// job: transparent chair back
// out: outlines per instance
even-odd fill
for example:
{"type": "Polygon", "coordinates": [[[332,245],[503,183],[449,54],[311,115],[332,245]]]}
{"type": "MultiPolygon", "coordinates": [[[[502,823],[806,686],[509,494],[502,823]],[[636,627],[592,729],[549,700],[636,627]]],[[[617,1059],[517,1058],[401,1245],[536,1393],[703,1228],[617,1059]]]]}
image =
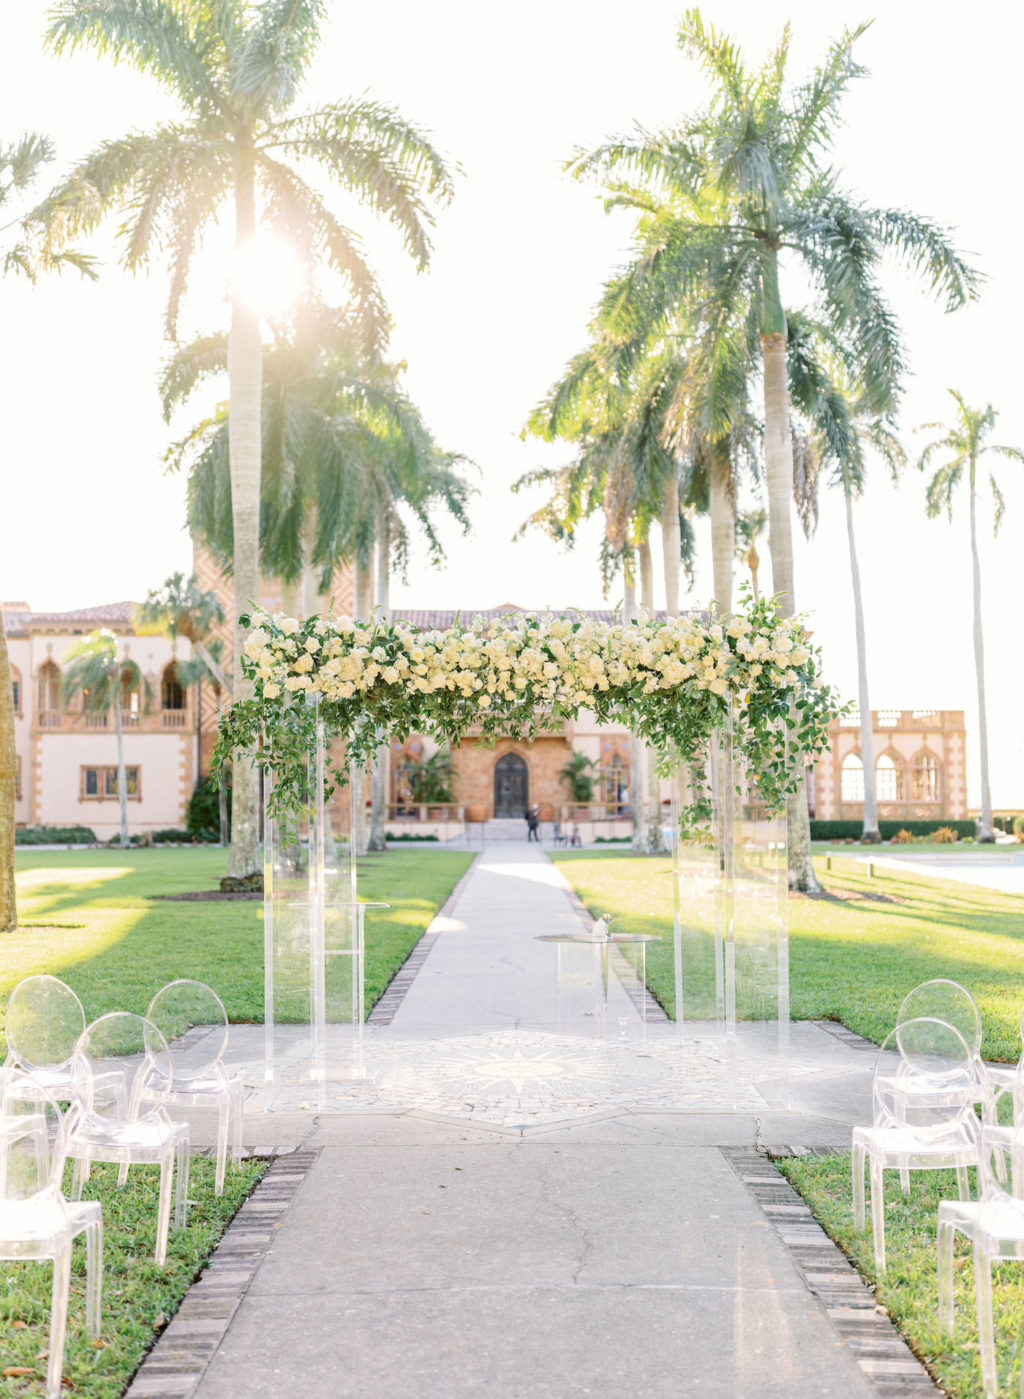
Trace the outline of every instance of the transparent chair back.
{"type": "Polygon", "coordinates": [[[22,980],[13,989],[8,1000],[5,1023],[9,1054],[7,1064],[20,1066],[30,1074],[32,1081],[47,1086],[69,1082],[69,1064],[76,1044],[86,1026],[86,1017],[80,1000],[73,990],[58,978],[48,975],[33,975],[22,980]]]}
{"type": "Polygon", "coordinates": [[[171,1090],[171,1056],[161,1031],[143,1016],[118,1011],[99,1018],[82,1033],[71,1062],[75,1100],[69,1116],[66,1152],[76,1162],[71,1193],[78,1199],[91,1162],[113,1162],[119,1165],[119,1184],[123,1184],[131,1164],[159,1164],[161,1173],[156,1233],[156,1262],[162,1266],[166,1260],[172,1181],[176,1180],[175,1225],[184,1224],[188,1177],[188,1126],[172,1123],[163,1109],[171,1090]],[[113,1095],[106,1086],[113,1078],[122,1082],[122,1092],[113,1095]],[[144,1095],[138,1089],[144,1081],[148,1086],[144,1095]]]}
{"type": "Polygon", "coordinates": [[[40,1080],[32,1080],[19,1070],[6,1067],[0,1071],[4,1109],[0,1117],[0,1259],[49,1261],[53,1262],[46,1393],[52,1399],[62,1393],[63,1360],[69,1303],[72,1244],[77,1234],[85,1233],[87,1253],[86,1286],[86,1324],[91,1337],[99,1336],[102,1275],[102,1213],[97,1202],[68,1202],[59,1189],[65,1156],[66,1124],[56,1100],[40,1080]]]}
{"type": "Polygon", "coordinates": [[[226,1011],[220,999],[210,987],[197,981],[182,979],[169,984],[154,996],[146,1012],[146,1018],[160,1030],[167,1045],[174,1086],[183,1085],[208,1077],[216,1072],[227,1046],[229,1029],[226,1011]]]}
{"type": "MultiPolygon", "coordinates": [[[[218,1196],[223,1192],[229,1146],[235,1163],[240,1160],[244,1087],[242,1083],[229,1077],[222,1058],[228,1046],[229,1028],[227,1013],[219,997],[209,986],[194,980],[181,979],[165,986],[150,1002],[146,1017],[162,1032],[167,1044],[171,1063],[171,1079],[168,1103],[169,1109],[202,1106],[216,1107],[218,1114],[218,1129],[215,1191],[218,1196]]],[[[149,1098],[151,1080],[139,1079],[139,1092],[142,1097],[149,1098]]]]}
{"type": "Polygon", "coordinates": [[[938,1020],[954,1027],[975,1054],[980,1054],[983,1030],[979,1009],[972,995],[961,984],[946,978],[938,978],[924,982],[910,992],[904,999],[897,1015],[897,1026],[908,1020],[925,1018],[938,1020]]]}

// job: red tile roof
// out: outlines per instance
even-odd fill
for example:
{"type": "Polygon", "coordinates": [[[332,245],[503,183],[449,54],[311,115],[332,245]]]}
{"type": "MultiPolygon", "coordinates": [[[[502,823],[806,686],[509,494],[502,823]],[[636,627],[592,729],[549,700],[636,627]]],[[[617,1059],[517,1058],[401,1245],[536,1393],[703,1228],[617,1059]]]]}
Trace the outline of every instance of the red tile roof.
{"type": "Polygon", "coordinates": [[[122,601],[65,612],[33,612],[23,603],[3,604],[5,628],[9,636],[24,635],[32,631],[55,632],[87,632],[103,626],[120,631],[132,631],[136,604],[130,601],[122,601]]]}

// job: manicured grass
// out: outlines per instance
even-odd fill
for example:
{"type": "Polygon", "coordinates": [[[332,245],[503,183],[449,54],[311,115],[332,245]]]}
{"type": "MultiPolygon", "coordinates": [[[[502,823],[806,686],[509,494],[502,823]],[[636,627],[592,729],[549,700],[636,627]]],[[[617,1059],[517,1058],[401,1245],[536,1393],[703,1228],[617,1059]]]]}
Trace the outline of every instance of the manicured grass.
{"type": "MultiPolygon", "coordinates": [[[[170,1233],[166,1268],[157,1268],[153,1257],[159,1174],[157,1167],[133,1167],[123,1191],[116,1188],[116,1165],[95,1166],[83,1196],[102,1202],[104,1222],[104,1260],[100,1342],[92,1343],[85,1329],[85,1248],[80,1239],[75,1245],[63,1373],[68,1392],[84,1399],[118,1399],[152,1343],[155,1334],[169,1320],[241,1204],[264,1173],[267,1162],[249,1161],[228,1168],[223,1197],[214,1195],[215,1162],[193,1158],[190,1171],[188,1216],[184,1228],[170,1233]]],[[[28,1368],[31,1374],[0,1379],[0,1396],[12,1399],[44,1394],[53,1265],[37,1262],[0,1263],[0,1370],[28,1368]]]]}
{"type": "MultiPolygon", "coordinates": [[[[65,980],[80,996],[90,1019],[112,1010],[145,1011],[152,995],[169,981],[185,976],[207,983],[220,995],[233,1022],[263,1021],[263,930],[261,901],[172,902],[154,895],[214,889],[224,868],[225,852],[215,848],[133,850],[19,851],[17,857],[20,926],[14,933],[0,934],[0,1004],[19,979],[32,973],[49,972],[65,980]]],[[[468,852],[395,850],[359,861],[359,897],[391,904],[389,911],[368,916],[366,924],[366,1006],[371,1007],[473,858],[468,852]]]]}
{"type": "MultiPolygon", "coordinates": [[[[985,1029],[983,1053],[994,1060],[1017,1061],[1021,1051],[1019,1023],[1024,996],[1024,899],[972,885],[923,877],[879,866],[872,878],[865,864],[838,860],[830,873],[819,858],[814,863],[829,897],[816,900],[793,894],[789,900],[791,1014],[798,1019],[834,1018],[879,1044],[894,1024],[899,1004],[908,991],[929,977],[948,976],[964,984],[979,1002],[985,1029]]],[[[592,912],[611,912],[633,931],[655,933],[662,940],[647,947],[648,981],[655,995],[674,1015],[671,859],[605,851],[557,851],[552,856],[592,912]]]]}
{"type": "MultiPolygon", "coordinates": [[[[959,1399],[980,1399],[982,1391],[970,1243],[957,1233],[954,1276],[955,1294],[955,1333],[952,1338],[939,1335],[936,1236],[938,1201],[957,1198],[954,1172],[912,1172],[910,1196],[900,1196],[896,1172],[886,1172],[886,1273],[880,1280],[875,1276],[870,1227],[861,1235],[853,1231],[850,1156],[846,1155],[816,1158],[806,1157],[777,1161],[777,1165],[807,1201],[823,1226],[864,1275],[876,1285],[878,1298],[947,1392],[959,1399]]],[[[1024,1333],[1024,1266],[1018,1262],[998,1266],[993,1273],[996,1354],[1000,1396],[1018,1396],[1022,1337],[1024,1333]]]]}

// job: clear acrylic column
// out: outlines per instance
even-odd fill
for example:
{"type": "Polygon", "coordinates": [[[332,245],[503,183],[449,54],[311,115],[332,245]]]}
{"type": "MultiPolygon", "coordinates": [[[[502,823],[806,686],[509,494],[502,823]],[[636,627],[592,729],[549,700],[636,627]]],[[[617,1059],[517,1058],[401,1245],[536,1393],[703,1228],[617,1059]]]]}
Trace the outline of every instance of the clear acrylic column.
{"type": "Polygon", "coordinates": [[[323,723],[317,713],[314,739],[306,758],[305,800],[301,813],[271,814],[269,800],[273,791],[273,773],[267,773],[264,841],[265,921],[265,1103],[267,1110],[329,1110],[332,1099],[365,1074],[363,1059],[364,960],[363,905],[357,905],[351,810],[357,784],[352,782],[330,803],[324,796],[327,761],[323,723]]]}
{"type": "Polygon", "coordinates": [[[789,1028],[788,903],[785,811],[770,815],[760,800],[756,784],[734,748],[731,718],[727,719],[710,744],[705,763],[695,768],[682,763],[676,774],[674,906],[676,1014],[678,1024],[692,1032],[717,1032],[742,1037],[771,1051],[787,1054],[789,1028]],[[709,800],[711,816],[705,829],[691,833],[680,820],[680,812],[702,794],[709,800]]]}

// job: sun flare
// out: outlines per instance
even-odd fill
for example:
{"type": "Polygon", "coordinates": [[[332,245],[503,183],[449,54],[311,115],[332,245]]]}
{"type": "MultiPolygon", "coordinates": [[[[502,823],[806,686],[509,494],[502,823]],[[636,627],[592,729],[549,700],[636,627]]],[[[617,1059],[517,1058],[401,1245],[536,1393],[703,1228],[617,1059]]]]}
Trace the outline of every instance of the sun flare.
{"type": "Polygon", "coordinates": [[[269,317],[280,315],[295,301],[301,290],[303,279],[303,268],[295,249],[284,239],[267,230],[260,230],[235,252],[232,269],[232,289],[250,307],[269,317]]]}

